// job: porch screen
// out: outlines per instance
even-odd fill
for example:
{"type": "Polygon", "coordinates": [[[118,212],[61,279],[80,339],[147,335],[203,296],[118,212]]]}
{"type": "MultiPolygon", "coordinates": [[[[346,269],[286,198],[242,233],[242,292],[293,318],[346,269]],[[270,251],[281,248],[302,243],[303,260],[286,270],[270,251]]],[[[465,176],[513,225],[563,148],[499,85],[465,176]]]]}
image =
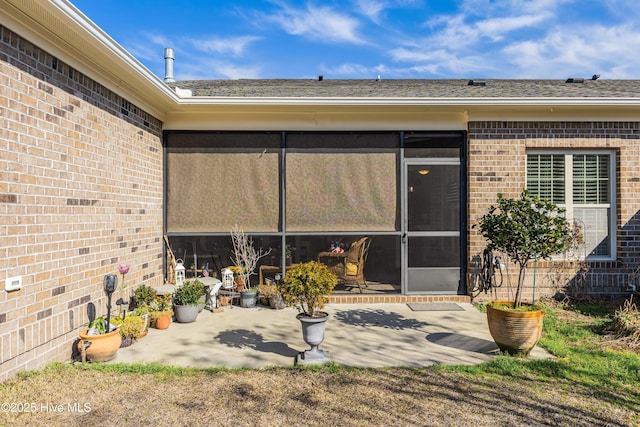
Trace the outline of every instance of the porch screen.
{"type": "Polygon", "coordinates": [[[271,232],[278,231],[279,217],[279,154],[267,152],[169,152],[167,156],[167,232],[229,232],[236,223],[248,232],[271,232]]]}
{"type": "Polygon", "coordinates": [[[324,152],[317,150],[288,152],[286,156],[286,227],[288,231],[306,232],[311,231],[395,231],[397,211],[397,164],[395,152],[362,152],[351,150],[324,152]]]}

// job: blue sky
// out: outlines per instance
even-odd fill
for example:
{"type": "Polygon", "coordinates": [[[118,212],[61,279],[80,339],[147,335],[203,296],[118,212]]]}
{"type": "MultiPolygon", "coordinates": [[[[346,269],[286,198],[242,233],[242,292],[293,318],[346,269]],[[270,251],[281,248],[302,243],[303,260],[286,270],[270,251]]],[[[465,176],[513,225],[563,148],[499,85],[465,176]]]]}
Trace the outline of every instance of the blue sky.
{"type": "Polygon", "coordinates": [[[454,1],[432,0],[345,0],[323,1],[265,0],[228,1],[208,0],[71,0],[72,3],[155,74],[164,78],[164,47],[174,47],[176,60],[174,70],[176,80],[258,78],[316,78],[321,74],[327,79],[357,78],[361,79],[375,78],[379,75],[384,79],[426,78],[521,78],[562,79],[569,77],[589,77],[598,73],[605,79],[640,79],[640,9],[636,0],[464,0],[454,1]]]}

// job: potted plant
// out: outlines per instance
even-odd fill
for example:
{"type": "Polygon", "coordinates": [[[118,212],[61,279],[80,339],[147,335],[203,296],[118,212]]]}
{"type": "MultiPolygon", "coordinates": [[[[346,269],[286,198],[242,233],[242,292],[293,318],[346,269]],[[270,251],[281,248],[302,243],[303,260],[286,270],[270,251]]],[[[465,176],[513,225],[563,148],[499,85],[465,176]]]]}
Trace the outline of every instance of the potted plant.
{"type": "Polygon", "coordinates": [[[150,307],[156,297],[155,289],[147,285],[141,284],[134,292],[134,299],[135,307],[150,307]]]}
{"type": "Polygon", "coordinates": [[[498,194],[497,204],[490,207],[488,213],[482,216],[479,223],[480,232],[488,242],[488,249],[504,252],[520,268],[514,301],[495,301],[487,306],[487,314],[490,332],[500,349],[514,355],[527,355],[537,343],[542,333],[542,320],[544,312],[541,308],[534,305],[535,301],[523,306],[522,301],[522,292],[528,264],[531,260],[548,259],[553,255],[562,252],[567,246],[570,234],[570,229],[563,210],[548,200],[542,200],[536,196],[532,196],[525,189],[518,199],[505,198],[502,194],[498,194]]]}
{"type": "Polygon", "coordinates": [[[277,283],[277,290],[288,306],[295,306],[300,313],[295,317],[301,322],[303,338],[311,348],[302,353],[298,361],[306,363],[327,363],[330,359],[328,354],[317,347],[324,341],[326,321],[330,318],[328,313],[321,311],[331,292],[337,283],[337,278],[326,265],[312,261],[293,266],[287,272],[283,280],[277,283]]]}
{"type": "Polygon", "coordinates": [[[174,313],[175,313],[176,321],[182,323],[189,323],[195,321],[199,312],[198,311],[198,304],[201,298],[204,294],[204,287],[203,283],[196,279],[186,281],[182,286],[176,288],[173,295],[174,313]]]}
{"type": "Polygon", "coordinates": [[[132,313],[130,313],[123,318],[119,317],[112,319],[112,323],[117,326],[122,340],[121,347],[126,347],[132,344],[141,337],[145,329],[145,322],[142,316],[132,313]]]}
{"type": "Polygon", "coordinates": [[[234,276],[238,271],[244,288],[241,291],[241,299],[240,303],[242,307],[255,307],[257,299],[257,293],[258,289],[251,286],[250,278],[254,274],[260,259],[270,253],[271,249],[265,252],[262,248],[256,251],[252,239],[245,234],[242,229],[235,225],[231,232],[231,236],[233,249],[232,257],[235,267],[234,276]]]}
{"type": "Polygon", "coordinates": [[[103,285],[106,296],[107,294],[106,318],[100,317],[93,319],[89,324],[88,328],[79,333],[79,339],[77,347],[81,354],[83,362],[87,359],[93,362],[99,362],[111,360],[116,354],[121,344],[121,337],[117,327],[112,324],[110,320],[111,316],[111,298],[117,287],[117,276],[114,274],[109,274],[104,276],[103,285]]]}
{"type": "Polygon", "coordinates": [[[113,359],[121,345],[121,336],[117,327],[111,322],[107,323],[104,317],[99,317],[90,322],[88,329],[79,333],[78,349],[81,353],[84,351],[88,360],[92,362],[101,362],[113,359]]]}
{"type": "Polygon", "coordinates": [[[285,247],[285,257],[286,265],[288,266],[292,264],[293,253],[294,253],[296,249],[294,246],[287,244],[285,247]]]}
{"type": "Polygon", "coordinates": [[[155,328],[160,329],[167,329],[170,325],[173,314],[173,310],[171,310],[171,306],[172,302],[170,293],[162,296],[159,295],[155,297],[151,304],[151,323],[155,328]]]}
{"type": "Polygon", "coordinates": [[[259,287],[259,292],[260,298],[264,300],[263,304],[267,305],[275,309],[281,309],[285,308],[285,304],[281,294],[280,296],[276,284],[260,284],[259,287]]]}

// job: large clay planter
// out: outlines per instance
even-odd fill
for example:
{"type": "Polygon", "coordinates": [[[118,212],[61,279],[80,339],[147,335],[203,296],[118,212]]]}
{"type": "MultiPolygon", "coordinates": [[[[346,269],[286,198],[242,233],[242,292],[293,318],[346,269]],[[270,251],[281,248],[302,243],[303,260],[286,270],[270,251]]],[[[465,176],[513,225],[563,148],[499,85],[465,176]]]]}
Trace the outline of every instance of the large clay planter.
{"type": "Polygon", "coordinates": [[[78,348],[81,352],[85,341],[91,342],[91,344],[86,350],[86,356],[88,361],[95,362],[101,362],[113,359],[121,345],[122,341],[119,330],[119,328],[111,332],[99,335],[87,335],[88,330],[85,330],[79,334],[80,340],[78,343],[78,348]]]}
{"type": "MultiPolygon", "coordinates": [[[[489,329],[493,338],[500,350],[516,356],[527,356],[536,345],[541,337],[543,326],[543,321],[544,309],[522,312],[499,308],[487,305],[487,316],[489,329]]],[[[513,304],[506,301],[496,301],[495,303],[509,305],[513,304]]]]}

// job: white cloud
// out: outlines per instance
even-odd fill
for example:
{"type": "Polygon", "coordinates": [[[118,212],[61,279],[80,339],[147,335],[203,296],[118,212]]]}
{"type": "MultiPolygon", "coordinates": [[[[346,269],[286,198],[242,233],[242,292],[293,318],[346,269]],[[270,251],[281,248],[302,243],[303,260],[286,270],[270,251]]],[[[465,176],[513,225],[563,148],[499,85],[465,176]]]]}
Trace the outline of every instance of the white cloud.
{"type": "Polygon", "coordinates": [[[374,23],[379,24],[380,22],[380,15],[387,7],[386,2],[378,0],[357,0],[357,5],[356,5],[358,12],[367,17],[374,23]]]}
{"type": "Polygon", "coordinates": [[[502,40],[505,34],[514,31],[524,28],[536,26],[549,18],[549,15],[542,13],[540,14],[497,18],[489,19],[477,22],[473,27],[477,30],[477,35],[481,37],[487,37],[495,41],[502,40]]]}
{"type": "Polygon", "coordinates": [[[357,30],[361,23],[358,20],[346,14],[337,11],[330,7],[317,6],[309,4],[306,9],[296,9],[285,5],[281,5],[281,10],[271,15],[265,15],[263,19],[278,25],[289,34],[307,37],[318,40],[332,42],[344,42],[356,44],[360,44],[364,43],[363,39],[357,34],[357,30]]]}
{"type": "Polygon", "coordinates": [[[502,51],[507,59],[524,73],[530,76],[563,78],[572,76],[589,77],[593,74],[601,74],[603,78],[620,79],[637,77],[637,71],[640,66],[640,59],[634,53],[640,43],[640,30],[626,25],[607,27],[600,25],[589,26],[557,27],[538,40],[530,40],[514,43],[505,47],[502,51]]]}
{"type": "Polygon", "coordinates": [[[174,47],[174,43],[166,36],[158,34],[148,33],[141,34],[142,39],[137,39],[127,44],[125,47],[130,53],[140,60],[158,61],[164,61],[164,54],[163,49],[166,47],[174,47]]]}
{"type": "Polygon", "coordinates": [[[549,14],[555,14],[559,7],[566,3],[575,3],[579,6],[585,0],[465,0],[460,7],[461,13],[467,16],[473,16],[488,17],[503,16],[549,14]]]}
{"type": "Polygon", "coordinates": [[[242,56],[247,46],[255,41],[260,40],[260,37],[252,36],[238,36],[240,37],[217,38],[215,37],[207,39],[188,39],[189,43],[196,49],[200,51],[223,54],[230,54],[236,56],[242,56]]]}

